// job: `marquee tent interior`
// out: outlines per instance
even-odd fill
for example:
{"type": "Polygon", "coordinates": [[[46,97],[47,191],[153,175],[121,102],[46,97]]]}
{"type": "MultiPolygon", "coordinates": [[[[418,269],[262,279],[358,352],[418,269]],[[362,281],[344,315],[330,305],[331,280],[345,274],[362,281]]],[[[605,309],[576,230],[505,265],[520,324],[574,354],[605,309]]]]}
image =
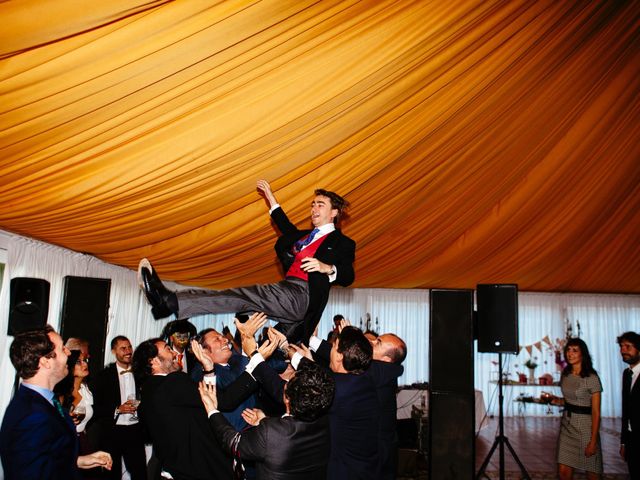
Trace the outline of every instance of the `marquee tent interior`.
{"type": "MultiPolygon", "coordinates": [[[[112,278],[109,334],[128,334],[134,343],[158,332],[131,271],[141,257],[149,257],[163,278],[185,285],[219,288],[279,280],[272,244],[277,236],[255,187],[256,179],[267,178],[293,221],[304,225],[313,188],[323,187],[339,192],[351,202],[350,215],[341,227],[358,244],[354,288],[334,291],[321,325],[334,313],[345,313],[356,323],[368,313],[379,320],[381,330],[394,330],[411,340],[406,383],[427,378],[428,288],[474,288],[477,283],[517,283],[520,288],[521,343],[543,359],[545,341],[563,337],[567,325],[580,325],[605,371],[605,391],[618,392],[620,366],[614,335],[625,329],[640,329],[640,42],[639,2],[465,1],[353,0],[106,1],[83,5],[73,0],[0,2],[3,27],[0,31],[0,226],[7,256],[0,302],[0,350],[7,353],[8,278],[37,275],[52,282],[49,322],[57,326],[64,274],[112,278]]],[[[490,398],[491,361],[479,353],[476,381],[490,398]]],[[[0,360],[0,383],[10,384],[13,372],[5,353],[0,360]]],[[[620,414],[613,395],[602,404],[604,415],[620,414]]],[[[6,405],[10,392],[2,388],[0,406],[6,405]]]]}

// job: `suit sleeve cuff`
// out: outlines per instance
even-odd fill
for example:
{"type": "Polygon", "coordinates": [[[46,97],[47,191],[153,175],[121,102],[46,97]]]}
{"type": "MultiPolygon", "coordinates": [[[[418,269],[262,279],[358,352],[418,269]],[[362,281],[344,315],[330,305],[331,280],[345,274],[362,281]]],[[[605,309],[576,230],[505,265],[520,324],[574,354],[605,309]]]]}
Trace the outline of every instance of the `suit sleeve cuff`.
{"type": "Polygon", "coordinates": [[[216,409],[212,409],[214,410],[207,411],[207,415],[209,419],[213,414],[220,413],[220,411],[216,409]]]}
{"type": "Polygon", "coordinates": [[[275,204],[270,208],[269,213],[270,214],[275,210],[278,208],[280,208],[280,205],[277,203],[275,204]]]}

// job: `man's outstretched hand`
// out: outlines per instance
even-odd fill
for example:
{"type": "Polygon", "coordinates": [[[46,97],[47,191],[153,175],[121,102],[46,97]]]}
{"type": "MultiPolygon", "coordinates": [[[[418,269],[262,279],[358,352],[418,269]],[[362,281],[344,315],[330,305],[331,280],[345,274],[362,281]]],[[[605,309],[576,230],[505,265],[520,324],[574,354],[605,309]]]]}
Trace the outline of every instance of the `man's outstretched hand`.
{"type": "Polygon", "coordinates": [[[262,179],[257,181],[257,188],[260,192],[265,198],[269,204],[270,209],[271,208],[278,203],[271,189],[269,182],[262,179]]]}

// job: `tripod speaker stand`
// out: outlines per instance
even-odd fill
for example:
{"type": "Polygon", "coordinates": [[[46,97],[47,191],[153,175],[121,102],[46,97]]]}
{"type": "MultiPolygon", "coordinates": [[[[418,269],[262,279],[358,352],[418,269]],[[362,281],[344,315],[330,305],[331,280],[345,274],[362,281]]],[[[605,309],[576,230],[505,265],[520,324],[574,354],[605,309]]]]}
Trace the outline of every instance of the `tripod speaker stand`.
{"type": "Polygon", "coordinates": [[[496,437],[492,446],[481,466],[475,478],[479,479],[483,476],[491,458],[497,447],[499,447],[499,480],[505,480],[504,448],[506,444],[513,458],[519,466],[524,479],[532,480],[510,443],[508,439],[504,434],[503,395],[503,380],[502,357],[502,353],[498,353],[499,376],[498,377],[499,399],[499,433],[496,437]]]}

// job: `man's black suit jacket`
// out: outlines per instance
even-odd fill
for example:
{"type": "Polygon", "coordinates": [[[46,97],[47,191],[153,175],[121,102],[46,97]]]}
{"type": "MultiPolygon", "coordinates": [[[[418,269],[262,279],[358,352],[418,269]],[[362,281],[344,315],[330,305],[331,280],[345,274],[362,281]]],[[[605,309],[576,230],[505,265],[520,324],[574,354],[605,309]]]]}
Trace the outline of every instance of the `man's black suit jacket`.
{"type": "MultiPolygon", "coordinates": [[[[330,446],[329,423],[327,414],[312,422],[304,422],[291,416],[264,418],[257,427],[243,431],[238,446],[241,459],[256,461],[257,480],[326,480],[330,446]]],[[[231,450],[236,431],[219,412],[210,416],[210,423],[217,437],[222,443],[227,451],[231,450]]]]}
{"type": "MultiPolygon", "coordinates": [[[[376,386],[371,376],[364,375],[331,373],[336,383],[335,396],[329,413],[330,425],[331,449],[327,478],[334,480],[366,480],[379,478],[380,465],[379,452],[379,440],[380,408],[377,396],[376,386]]],[[[253,371],[253,375],[273,399],[282,401],[285,382],[264,362],[260,362],[253,371]]],[[[302,359],[301,362],[310,360],[302,359]]]]}
{"type": "MultiPolygon", "coordinates": [[[[232,458],[223,451],[220,443],[216,441],[195,383],[184,372],[180,371],[163,376],[152,376],[145,380],[142,389],[139,414],[153,444],[155,453],[163,469],[167,471],[177,480],[194,480],[227,479],[232,478],[232,458]]],[[[257,382],[246,372],[225,391],[217,391],[217,397],[222,409],[227,409],[242,401],[257,388],[257,382]]]]}
{"type": "MultiPolygon", "coordinates": [[[[637,379],[631,390],[630,395],[623,392],[622,424],[621,437],[621,444],[628,446],[633,446],[633,452],[640,452],[640,379],[637,379]],[[628,425],[631,425],[631,431],[628,430],[628,425]]],[[[632,453],[627,451],[627,454],[632,453]]]]}
{"type": "Polygon", "coordinates": [[[69,480],[81,478],[77,468],[78,444],[75,427],[68,415],[62,417],[53,405],[38,393],[24,386],[20,387],[6,409],[0,431],[0,452],[6,480],[69,480]]]}
{"type": "MultiPolygon", "coordinates": [[[[326,264],[335,266],[337,271],[336,284],[347,287],[354,281],[355,275],[353,265],[355,258],[356,243],[337,229],[326,236],[313,257],[326,264]]],[[[308,280],[309,288],[309,305],[304,320],[305,329],[303,339],[306,343],[318,323],[327,303],[331,284],[327,275],[317,272],[310,272],[308,280]]],[[[309,234],[311,230],[301,230],[291,223],[282,208],[277,208],[271,213],[271,217],[282,234],[276,242],[275,249],[285,274],[291,266],[295,258],[292,252],[293,247],[296,241],[309,234]]]]}
{"type": "MultiPolygon", "coordinates": [[[[371,378],[376,388],[379,407],[378,457],[380,465],[379,480],[395,479],[397,470],[396,454],[398,441],[397,432],[397,401],[398,377],[402,375],[404,368],[399,364],[373,360],[365,375],[371,378]]],[[[329,361],[331,345],[323,339],[316,353],[318,359],[329,361]]]]}
{"type": "Polygon", "coordinates": [[[90,384],[90,389],[94,397],[93,412],[87,431],[94,444],[99,446],[100,449],[105,449],[110,450],[110,443],[112,440],[112,428],[116,425],[115,409],[121,405],[120,387],[117,369],[115,363],[111,363],[96,375],[92,380],[90,384]]]}

